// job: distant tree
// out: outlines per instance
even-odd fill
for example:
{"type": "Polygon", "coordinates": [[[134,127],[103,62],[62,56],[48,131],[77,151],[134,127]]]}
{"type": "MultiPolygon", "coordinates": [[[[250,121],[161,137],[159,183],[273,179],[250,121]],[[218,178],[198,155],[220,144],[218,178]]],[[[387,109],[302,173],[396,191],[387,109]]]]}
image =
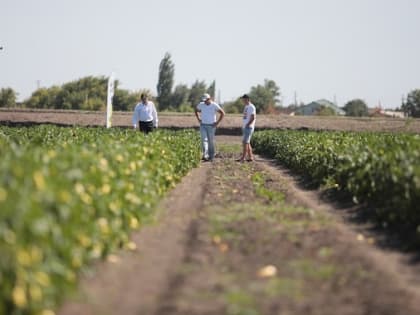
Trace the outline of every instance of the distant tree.
{"type": "Polygon", "coordinates": [[[6,108],[14,107],[16,106],[16,102],[17,94],[12,88],[2,88],[0,91],[0,107],[8,107],[6,108]]]}
{"type": "Polygon", "coordinates": [[[336,116],[336,112],[332,108],[325,106],[321,106],[321,108],[317,111],[316,115],[321,116],[336,116]]]}
{"type": "Polygon", "coordinates": [[[235,114],[242,113],[244,108],[244,106],[240,98],[238,98],[235,100],[230,102],[226,102],[224,105],[224,109],[226,113],[231,113],[235,114]]]}
{"type": "Polygon", "coordinates": [[[24,106],[30,108],[46,108],[44,109],[61,108],[57,105],[60,102],[57,100],[58,96],[61,92],[61,88],[57,86],[54,86],[49,88],[41,88],[33,92],[30,98],[24,102],[24,106]]]}
{"type": "Polygon", "coordinates": [[[99,110],[105,108],[107,93],[108,78],[103,76],[97,77],[88,76],[75,81],[72,81],[63,85],[60,92],[57,96],[57,100],[55,108],[63,109],[84,110],[99,110]]]}
{"type": "Polygon", "coordinates": [[[214,99],[216,95],[215,96],[216,90],[216,82],[214,79],[213,81],[207,89],[207,93],[214,99]]]}
{"type": "Polygon", "coordinates": [[[192,85],[190,90],[190,94],[188,100],[188,102],[192,104],[192,106],[196,106],[200,101],[203,94],[207,92],[207,87],[205,82],[203,81],[196,80],[192,85]]]}
{"type": "Polygon", "coordinates": [[[344,107],[344,111],[346,112],[346,116],[352,116],[359,117],[368,116],[368,107],[366,103],[363,100],[359,99],[355,99],[346,103],[344,107]]]}
{"type": "Polygon", "coordinates": [[[191,104],[188,103],[188,99],[190,95],[190,91],[189,87],[185,84],[178,84],[175,88],[173,93],[172,96],[172,101],[171,103],[174,110],[178,111],[182,105],[190,105],[191,108],[191,104]]]}
{"type": "Polygon", "coordinates": [[[127,90],[123,89],[118,89],[118,87],[115,91],[113,99],[113,109],[117,111],[129,111],[133,110],[135,105],[136,105],[140,98],[140,94],[137,92],[131,92],[127,90]]]}
{"type": "Polygon", "coordinates": [[[171,55],[168,53],[166,53],[160,64],[159,69],[159,77],[157,87],[157,99],[160,109],[163,110],[168,109],[171,105],[171,100],[172,90],[174,82],[174,65],[171,59],[171,55]]]}
{"type": "Polygon", "coordinates": [[[418,118],[419,116],[420,118],[420,89],[415,89],[408,94],[406,102],[402,105],[402,108],[404,112],[405,113],[409,116],[418,118]]]}
{"type": "MultiPolygon", "coordinates": [[[[32,93],[31,97],[24,102],[24,106],[31,108],[45,108],[81,110],[100,110],[105,108],[107,93],[107,88],[108,78],[103,76],[97,77],[90,76],[66,83],[61,86],[55,86],[48,88],[41,88],[32,93]]],[[[140,98],[140,91],[136,92],[132,92],[118,88],[120,82],[116,81],[115,88],[115,92],[113,102],[114,109],[122,111],[131,110],[136,103],[140,98]]]]}
{"type": "Polygon", "coordinates": [[[268,112],[270,107],[272,108],[281,105],[280,98],[279,100],[280,94],[280,89],[275,82],[276,81],[265,79],[264,84],[262,85],[253,86],[249,94],[251,100],[256,107],[257,112],[260,113],[268,112]]]}

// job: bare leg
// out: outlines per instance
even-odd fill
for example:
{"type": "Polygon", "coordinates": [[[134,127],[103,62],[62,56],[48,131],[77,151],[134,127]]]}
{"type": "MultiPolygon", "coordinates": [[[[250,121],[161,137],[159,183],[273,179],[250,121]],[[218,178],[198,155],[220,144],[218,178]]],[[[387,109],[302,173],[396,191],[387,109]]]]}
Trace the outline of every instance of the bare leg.
{"type": "Polygon", "coordinates": [[[241,157],[236,161],[244,161],[246,157],[247,151],[247,144],[243,143],[243,148],[241,157]]]}
{"type": "Polygon", "coordinates": [[[251,145],[252,144],[247,144],[247,148],[248,156],[250,160],[254,160],[253,151],[251,145]]]}

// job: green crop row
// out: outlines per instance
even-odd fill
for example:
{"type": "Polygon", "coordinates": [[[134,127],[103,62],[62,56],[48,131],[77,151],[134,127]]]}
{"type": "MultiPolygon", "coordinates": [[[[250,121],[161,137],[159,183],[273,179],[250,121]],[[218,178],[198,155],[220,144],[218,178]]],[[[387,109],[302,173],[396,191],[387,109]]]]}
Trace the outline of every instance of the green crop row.
{"type": "Polygon", "coordinates": [[[263,131],[256,133],[253,139],[253,144],[257,152],[273,157],[286,166],[303,175],[308,177],[318,185],[325,185],[346,191],[352,195],[355,202],[368,204],[373,207],[363,207],[369,211],[375,211],[375,215],[383,222],[394,224],[403,224],[415,229],[420,233],[420,135],[398,134],[327,132],[273,131],[263,131]]]}
{"type": "Polygon", "coordinates": [[[129,241],[130,231],[139,227],[145,219],[153,213],[154,207],[164,193],[192,168],[197,166],[200,157],[198,136],[193,131],[167,132],[161,131],[145,136],[132,130],[93,128],[63,128],[47,126],[29,128],[0,128],[0,314],[53,314],[53,310],[68,290],[74,287],[79,272],[95,259],[104,258],[115,249],[123,247],[131,248],[134,244],[129,241]]]}

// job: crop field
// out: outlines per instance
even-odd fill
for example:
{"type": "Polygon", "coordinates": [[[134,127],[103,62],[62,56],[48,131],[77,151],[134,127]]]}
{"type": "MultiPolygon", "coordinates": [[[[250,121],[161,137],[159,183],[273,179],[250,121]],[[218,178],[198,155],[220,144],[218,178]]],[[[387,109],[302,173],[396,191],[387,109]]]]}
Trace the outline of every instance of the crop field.
{"type": "Polygon", "coordinates": [[[283,314],[328,315],[370,314],[415,315],[420,314],[420,267],[417,261],[420,224],[420,136],[415,133],[272,130],[256,131],[252,143],[257,156],[253,163],[236,162],[241,148],[241,137],[217,136],[217,157],[213,163],[201,163],[199,132],[188,129],[178,131],[158,130],[146,136],[132,129],[95,127],[38,125],[29,127],[0,126],[0,315],[144,314],[149,315],[260,315],[283,314]],[[410,252],[403,252],[402,248],[383,250],[382,241],[388,237],[386,227],[401,226],[410,236],[410,252]],[[364,225],[356,225],[341,213],[353,208],[375,219],[364,225]],[[337,204],[323,197],[325,193],[344,197],[337,204]],[[385,228],[380,233],[373,229],[378,225],[385,228]]]}
{"type": "Polygon", "coordinates": [[[348,192],[352,196],[355,203],[366,203],[375,208],[375,214],[384,225],[397,223],[408,226],[420,235],[420,135],[394,134],[351,133],[337,132],[285,132],[267,131],[257,133],[253,142],[257,152],[273,157],[289,168],[311,179],[315,184],[348,192]]]}
{"type": "Polygon", "coordinates": [[[0,128],[0,251],[1,255],[0,270],[0,314],[48,314],[47,310],[54,308],[65,292],[75,285],[78,272],[94,259],[107,257],[113,250],[123,247],[133,249],[134,244],[128,240],[130,231],[137,228],[152,215],[154,207],[165,192],[193,167],[197,166],[199,158],[197,136],[188,131],[180,132],[160,132],[146,137],[132,131],[78,128],[63,128],[48,126],[30,128],[0,128]]]}

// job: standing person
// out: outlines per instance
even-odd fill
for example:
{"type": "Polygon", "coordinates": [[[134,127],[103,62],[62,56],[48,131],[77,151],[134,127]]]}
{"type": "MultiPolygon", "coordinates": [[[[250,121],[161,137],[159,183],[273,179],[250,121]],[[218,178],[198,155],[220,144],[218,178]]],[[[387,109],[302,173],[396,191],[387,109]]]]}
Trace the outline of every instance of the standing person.
{"type": "Polygon", "coordinates": [[[251,145],[251,138],[253,134],[255,128],[256,118],[256,107],[252,104],[248,95],[244,94],[241,98],[244,105],[243,120],[243,150],[241,158],[237,161],[244,162],[248,155],[247,161],[254,162],[254,158],[251,145]]]}
{"type": "Polygon", "coordinates": [[[139,126],[140,131],[146,134],[153,131],[153,129],[158,127],[158,117],[155,105],[154,103],[148,100],[148,94],[141,94],[141,101],[135,107],[133,116],[132,120],[133,126],[135,129],[139,126]]]}
{"type": "Polygon", "coordinates": [[[203,155],[203,161],[213,161],[215,154],[215,146],[214,141],[215,135],[215,131],[217,127],[223,119],[225,115],[225,113],[221,107],[217,103],[213,102],[209,94],[204,94],[201,99],[201,102],[196,106],[195,113],[196,117],[200,124],[200,129],[202,145],[203,155]],[[217,113],[219,113],[219,117],[217,120],[217,113]]]}

